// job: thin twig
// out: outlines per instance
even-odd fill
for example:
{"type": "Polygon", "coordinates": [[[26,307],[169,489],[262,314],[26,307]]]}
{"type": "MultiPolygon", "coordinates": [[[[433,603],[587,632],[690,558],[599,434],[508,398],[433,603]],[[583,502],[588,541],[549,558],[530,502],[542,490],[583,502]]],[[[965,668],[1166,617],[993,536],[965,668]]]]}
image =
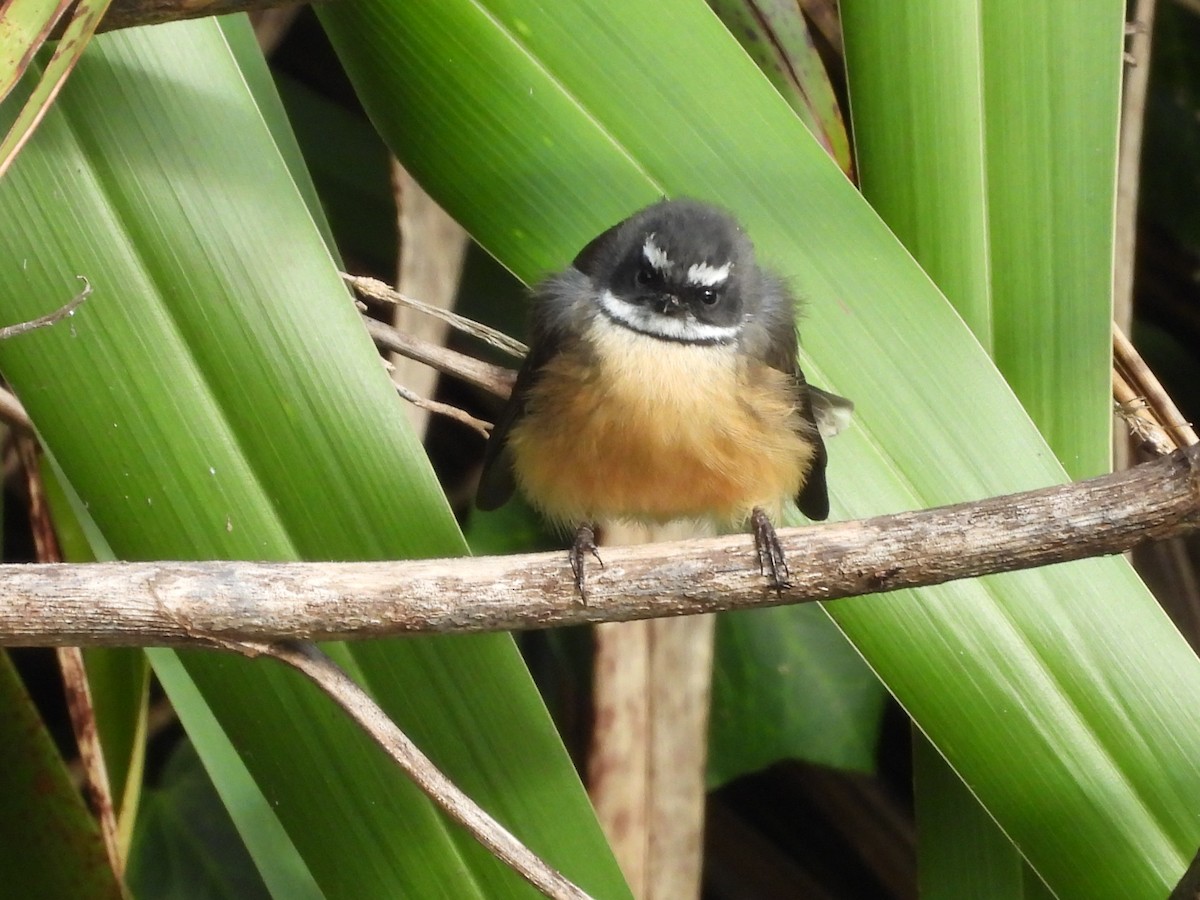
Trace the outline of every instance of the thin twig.
{"type": "Polygon", "coordinates": [[[1155,456],[1165,456],[1178,448],[1175,439],[1159,421],[1147,405],[1145,399],[1136,392],[1115,368],[1112,374],[1112,386],[1115,412],[1124,423],[1129,432],[1141,446],[1155,456]]]}
{"type": "Polygon", "coordinates": [[[1170,440],[1176,446],[1190,446],[1197,443],[1197,436],[1192,426],[1182,415],[1178,408],[1120,328],[1114,323],[1113,331],[1114,365],[1116,372],[1122,376],[1136,396],[1142,399],[1170,440]]]}
{"type": "Polygon", "coordinates": [[[79,274],[78,279],[84,282],[84,288],[66,304],[53,312],[34,319],[0,328],[0,340],[9,339],[36,329],[52,325],[68,317],[73,315],[78,306],[82,304],[92,292],[92,286],[85,276],[79,274]]]}
{"type": "Polygon", "coordinates": [[[79,754],[85,789],[92,812],[96,818],[110,866],[117,877],[122,878],[125,868],[125,861],[121,853],[117,814],[97,723],[90,683],[81,647],[57,647],[56,655],[62,676],[68,713],[79,754]]]}
{"type": "Polygon", "coordinates": [[[362,295],[387,304],[403,306],[444,322],[454,329],[478,339],[516,359],[523,359],[528,352],[528,346],[500,331],[448,310],[438,308],[400,293],[385,283],[373,278],[341,273],[343,280],[362,295]]]}
{"type": "Polygon", "coordinates": [[[32,431],[32,423],[27,412],[16,396],[6,388],[0,386],[0,421],[23,431],[32,431]]]}
{"type": "Polygon", "coordinates": [[[1115,228],[1114,281],[1114,315],[1119,326],[1128,329],[1132,319],[1133,290],[1140,169],[1147,93],[1149,82],[1153,27],[1157,0],[1136,0],[1132,9],[1133,20],[1127,27],[1129,64],[1126,69],[1122,93],[1115,228]]]}
{"type": "Polygon", "coordinates": [[[429,798],[495,856],[508,865],[547,897],[569,900],[586,900],[588,895],[538,857],[443,774],[397,726],[368,694],[315,645],[308,642],[285,642],[272,644],[232,643],[228,648],[252,656],[265,655],[291,666],[309,678],[340,707],[373,740],[378,744],[429,798]]]}
{"type": "Polygon", "coordinates": [[[458,378],[502,398],[508,398],[517,374],[513,370],[483,361],[459,352],[433,344],[403,333],[392,327],[364,315],[362,320],[376,346],[383,350],[394,352],[426,364],[441,372],[458,378]]]}
{"type": "Polygon", "coordinates": [[[491,423],[477,418],[457,407],[434,400],[422,397],[402,385],[395,384],[396,391],[405,400],[427,411],[447,417],[459,422],[479,433],[482,437],[487,438],[492,427],[491,423]]]}
{"type": "MultiPolygon", "coordinates": [[[[74,314],[76,310],[92,292],[93,288],[85,276],[75,276],[84,283],[84,288],[64,306],[53,312],[32,320],[0,328],[0,340],[14,337],[36,329],[54,324],[74,314]]],[[[6,388],[0,387],[0,420],[24,432],[32,431],[32,424],[27,412],[14,394],[6,388]]]]}
{"type": "MultiPolygon", "coordinates": [[[[125,868],[121,853],[116,813],[109,777],[97,726],[96,713],[82,651],[78,646],[58,646],[56,655],[62,677],[64,696],[83,771],[85,792],[98,823],[102,839],[112,870],[120,878],[125,868]]],[[[62,555],[41,476],[40,454],[36,439],[30,431],[15,434],[15,447],[23,469],[29,496],[29,518],[34,541],[36,559],[41,563],[61,563],[62,555]]]]}
{"type": "Polygon", "coordinates": [[[446,560],[355,563],[160,562],[0,567],[0,646],[59,645],[221,646],[221,641],[360,639],[390,635],[518,630],[755,608],[885,592],[1119,552],[1195,528],[1200,522],[1200,447],[1189,447],[1162,459],[1094,479],[965,504],[779,531],[794,586],[777,595],[758,574],[751,541],[743,535],[641,546],[604,548],[604,567],[590,570],[588,605],[579,604],[565,552],[446,560]]]}

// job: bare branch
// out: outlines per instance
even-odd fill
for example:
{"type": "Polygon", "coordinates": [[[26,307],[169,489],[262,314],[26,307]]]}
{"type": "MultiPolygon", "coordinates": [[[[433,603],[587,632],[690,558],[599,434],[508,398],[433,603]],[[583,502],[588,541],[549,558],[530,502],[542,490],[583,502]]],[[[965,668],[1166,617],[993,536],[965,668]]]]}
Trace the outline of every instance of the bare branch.
{"type": "Polygon", "coordinates": [[[403,399],[422,409],[450,418],[463,424],[472,429],[486,439],[489,435],[492,425],[486,421],[476,418],[460,408],[435,400],[424,398],[404,386],[396,384],[396,391],[403,399]]]}
{"type": "Polygon", "coordinates": [[[102,32],[150,24],[274,8],[282,8],[300,5],[308,0],[190,0],[184,3],[177,0],[113,0],[101,22],[98,30],[102,32]]]}
{"type": "Polygon", "coordinates": [[[1120,123],[1115,222],[1114,285],[1114,317],[1121,327],[1128,329],[1132,321],[1134,267],[1137,233],[1137,214],[1146,100],[1149,82],[1152,38],[1157,0],[1135,0],[1130,5],[1134,21],[1127,23],[1127,66],[1124,79],[1120,123]]]}
{"type": "Polygon", "coordinates": [[[18,323],[0,328],[0,340],[9,339],[36,329],[52,325],[74,314],[75,310],[92,294],[93,287],[85,276],[75,276],[84,283],[83,289],[65,305],[52,312],[32,320],[18,323]]]}
{"type": "Polygon", "coordinates": [[[1134,398],[1143,402],[1151,420],[1157,424],[1172,449],[1179,446],[1189,446],[1197,443],[1197,436],[1192,426],[1188,423],[1166,391],[1121,329],[1114,322],[1113,331],[1114,371],[1114,398],[1120,403],[1129,403],[1126,392],[1132,393],[1134,398]],[[1121,382],[1125,382],[1128,387],[1122,387],[1121,382]]]}
{"type": "Polygon", "coordinates": [[[486,362],[414,337],[364,315],[363,322],[376,346],[383,350],[394,352],[426,364],[441,372],[461,379],[502,398],[508,398],[517,374],[513,370],[486,362]]]}
{"type": "Polygon", "coordinates": [[[517,630],[752,608],[877,593],[1115,553],[1200,525],[1200,447],[1191,447],[1154,462],[1087,481],[947,507],[780,531],[794,586],[777,597],[758,575],[751,541],[744,535],[603,550],[605,567],[589,573],[589,604],[577,602],[565,552],[467,559],[358,563],[284,563],[218,562],[0,566],[0,645],[135,645],[224,646],[230,642],[299,639],[359,639],[401,634],[517,630]]]}
{"type": "Polygon", "coordinates": [[[360,294],[387,304],[409,308],[446,323],[454,329],[471,336],[519,360],[528,354],[528,346],[502,332],[450,311],[433,306],[403,294],[378,279],[341,273],[343,280],[360,294]]]}
{"type": "MultiPolygon", "coordinates": [[[[65,305],[50,313],[32,320],[0,328],[0,340],[12,338],[36,329],[52,325],[74,314],[75,310],[83,303],[92,292],[93,288],[87,278],[81,275],[76,277],[85,284],[83,289],[65,305]]],[[[0,387],[0,420],[25,432],[32,431],[32,424],[26,411],[16,396],[7,389],[0,387]]]]}
{"type": "Polygon", "coordinates": [[[546,896],[566,900],[585,900],[589,896],[538,857],[443,774],[398,727],[368,694],[315,645],[307,642],[288,642],[279,644],[231,643],[228,648],[250,656],[267,655],[295,668],[311,680],[340,707],[375,741],[430,799],[496,857],[508,865],[546,896]]]}

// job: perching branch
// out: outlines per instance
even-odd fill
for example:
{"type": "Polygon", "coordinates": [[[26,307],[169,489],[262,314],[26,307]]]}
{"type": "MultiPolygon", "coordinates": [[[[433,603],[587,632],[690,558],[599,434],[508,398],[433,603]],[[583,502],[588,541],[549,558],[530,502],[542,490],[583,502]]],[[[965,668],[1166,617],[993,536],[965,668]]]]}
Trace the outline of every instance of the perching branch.
{"type": "Polygon", "coordinates": [[[588,605],[577,600],[565,552],[465,559],[356,563],[276,563],[220,562],[0,566],[0,645],[223,646],[236,642],[269,642],[293,639],[361,639],[408,634],[517,630],[772,606],[884,592],[1122,552],[1200,525],[1200,447],[1194,446],[1132,469],[1080,482],[951,506],[778,532],[790,562],[793,586],[777,597],[758,574],[752,542],[746,535],[639,546],[603,548],[604,568],[590,568],[588,605]]]}

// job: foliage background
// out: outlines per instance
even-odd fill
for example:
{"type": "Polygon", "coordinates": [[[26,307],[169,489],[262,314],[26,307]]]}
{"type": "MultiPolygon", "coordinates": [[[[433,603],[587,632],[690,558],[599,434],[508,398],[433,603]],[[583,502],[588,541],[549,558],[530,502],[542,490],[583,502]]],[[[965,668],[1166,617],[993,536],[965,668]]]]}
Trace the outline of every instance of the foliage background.
{"type": "MultiPolygon", "coordinates": [[[[695,193],[735,206],[762,251],[806,298],[806,372],[859,402],[856,429],[836,442],[831,477],[841,517],[996,493],[1103,470],[1108,456],[1107,355],[1121,19],[1120,4],[925,4],[918,10],[865,1],[842,4],[859,176],[868,199],[925,268],[919,269],[708,10],[697,3],[540,7],[515,1],[399,8],[369,1],[323,11],[334,59],[310,18],[273,59],[283,103],[243,21],[174,25],[100,38],[0,191],[0,301],[5,319],[26,318],[62,302],[85,271],[98,292],[71,325],[0,347],[0,365],[32,413],[63,488],[60,521],[73,509],[99,557],[369,558],[459,553],[463,540],[337,280],[333,254],[389,278],[394,248],[386,156],[375,130],[504,268],[472,253],[461,305],[519,328],[519,318],[492,299],[557,266],[602,226],[662,193],[695,193]]],[[[755,879],[756,895],[912,895],[906,730],[894,705],[880,730],[883,694],[860,652],[936,744],[916,743],[923,891],[934,896],[1041,894],[1040,875],[1059,896],[1163,896],[1200,842],[1188,801],[1196,785],[1196,661],[1123,562],[1103,561],[883,599],[729,618],[721,628],[712,750],[709,891],[755,879]],[[840,776],[814,762],[878,774],[840,776]]],[[[324,895],[503,895],[527,890],[441,820],[312,691],[263,664],[158,650],[148,656],[191,742],[172,729],[155,739],[144,794],[126,800],[133,893],[324,895]]],[[[509,639],[341,647],[339,657],[459,782],[584,885],[605,897],[623,890],[562,748],[509,639]]],[[[1166,3],[1149,128],[1143,279],[1153,345],[1179,384],[1193,384],[1191,259],[1196,247],[1185,195],[1195,128],[1189,13],[1166,3]]],[[[94,832],[11,670],[6,705],[14,727],[4,821],[46,823],[12,830],[1,862],[32,894],[113,895],[94,832]],[[31,798],[29,783],[57,786],[31,798]]],[[[138,653],[89,657],[112,703],[110,765],[140,784],[145,668],[138,653]]],[[[580,635],[525,645],[568,739],[581,719],[580,635]]],[[[428,444],[452,499],[471,439],[442,426],[428,444]]],[[[475,547],[536,529],[518,509],[467,523],[475,547]]],[[[1186,615],[1195,608],[1183,568],[1154,571],[1186,615]]]]}

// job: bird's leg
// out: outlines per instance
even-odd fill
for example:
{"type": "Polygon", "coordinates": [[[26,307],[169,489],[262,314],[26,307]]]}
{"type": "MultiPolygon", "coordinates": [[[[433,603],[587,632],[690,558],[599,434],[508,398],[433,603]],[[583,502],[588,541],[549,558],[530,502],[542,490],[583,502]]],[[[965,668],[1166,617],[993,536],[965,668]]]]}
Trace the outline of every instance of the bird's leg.
{"type": "Polygon", "coordinates": [[[760,568],[760,573],[769,579],[770,586],[779,593],[790,586],[788,566],[776,532],[769,518],[762,508],[756,506],[751,513],[751,521],[760,568]]]}
{"type": "Polygon", "coordinates": [[[582,603],[586,606],[585,575],[585,556],[590,553],[603,568],[603,561],[600,556],[595,541],[595,530],[592,524],[585,523],[578,526],[569,555],[570,564],[573,573],[575,586],[582,603]]]}

